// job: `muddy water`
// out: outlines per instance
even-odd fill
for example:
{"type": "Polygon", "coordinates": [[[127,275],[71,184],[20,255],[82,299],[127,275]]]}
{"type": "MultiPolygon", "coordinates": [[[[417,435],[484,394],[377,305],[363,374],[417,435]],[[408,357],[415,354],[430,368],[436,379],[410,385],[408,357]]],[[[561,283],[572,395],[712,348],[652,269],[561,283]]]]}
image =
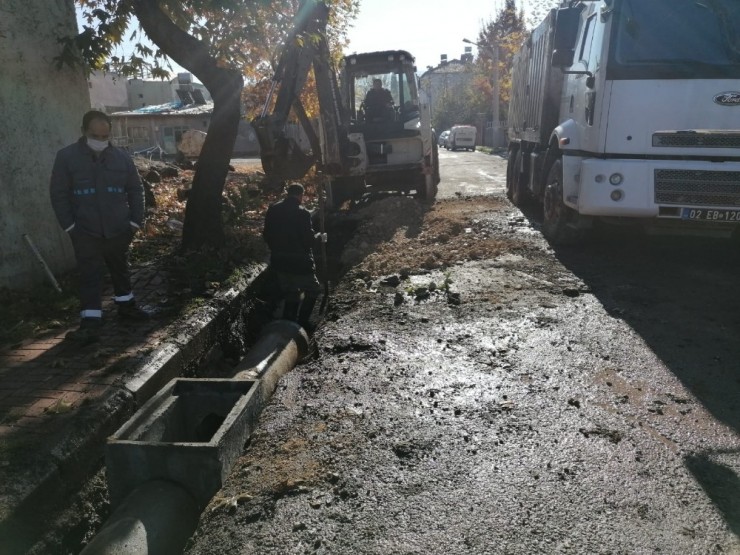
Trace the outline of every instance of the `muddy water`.
{"type": "MultiPolygon", "coordinates": [[[[410,275],[375,275],[358,259],[338,286],[326,318],[316,333],[318,355],[285,377],[221,494],[204,514],[188,553],[371,553],[376,554],[479,553],[740,553],[740,404],[740,294],[736,287],[740,256],[733,244],[707,240],[651,239],[603,230],[583,247],[554,250],[539,236],[536,214],[524,215],[507,203],[481,213],[480,204],[471,201],[469,213],[445,209],[445,203],[491,188],[489,174],[501,179],[504,161],[467,152],[465,163],[442,152],[443,181],[438,209],[423,216],[459,218],[459,233],[504,238],[508,249],[489,259],[461,259],[442,268],[412,271],[410,275]],[[455,189],[455,182],[473,184],[463,192],[455,189]]],[[[418,249],[426,248],[422,221],[418,249]]]]}

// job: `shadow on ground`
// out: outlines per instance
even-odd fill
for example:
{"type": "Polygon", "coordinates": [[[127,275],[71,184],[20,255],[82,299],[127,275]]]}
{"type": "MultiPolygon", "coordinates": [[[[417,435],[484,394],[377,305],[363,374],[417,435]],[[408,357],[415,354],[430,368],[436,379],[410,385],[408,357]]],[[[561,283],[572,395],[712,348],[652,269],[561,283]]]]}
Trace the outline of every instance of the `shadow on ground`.
{"type": "Polygon", "coordinates": [[[732,532],[740,538],[740,477],[729,467],[716,459],[721,457],[722,453],[701,453],[689,455],[684,458],[684,463],[721,513],[732,532]]]}

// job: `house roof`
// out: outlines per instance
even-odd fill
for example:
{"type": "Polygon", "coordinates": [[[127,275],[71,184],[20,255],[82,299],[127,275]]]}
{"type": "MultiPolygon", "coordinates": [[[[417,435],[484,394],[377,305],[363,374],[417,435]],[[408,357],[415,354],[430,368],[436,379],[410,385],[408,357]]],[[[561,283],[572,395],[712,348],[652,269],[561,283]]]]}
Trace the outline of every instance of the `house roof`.
{"type": "Polygon", "coordinates": [[[419,77],[422,78],[428,75],[435,74],[464,73],[471,71],[470,65],[456,59],[455,59],[442,63],[435,67],[427,70],[419,77]]]}
{"type": "Polygon", "coordinates": [[[185,105],[180,101],[167,103],[158,105],[145,106],[131,111],[114,112],[111,116],[121,116],[130,117],[154,115],[193,115],[210,114],[213,110],[213,102],[207,102],[204,104],[193,104],[185,105]]]}

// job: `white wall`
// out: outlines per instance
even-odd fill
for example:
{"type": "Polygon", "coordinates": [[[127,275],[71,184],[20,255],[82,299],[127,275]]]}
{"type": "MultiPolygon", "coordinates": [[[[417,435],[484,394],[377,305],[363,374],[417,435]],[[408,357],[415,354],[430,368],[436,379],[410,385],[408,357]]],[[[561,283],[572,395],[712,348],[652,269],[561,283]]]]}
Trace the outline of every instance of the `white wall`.
{"type": "MultiPolygon", "coordinates": [[[[130,111],[147,106],[155,106],[180,100],[175,90],[181,87],[176,78],[168,81],[156,80],[143,80],[138,78],[128,79],[128,103],[130,111]]],[[[201,91],[206,101],[213,100],[204,85],[192,82],[188,85],[193,89],[197,89],[201,91]]]]}
{"type": "Polygon", "coordinates": [[[50,172],[56,151],[79,138],[82,115],[90,106],[87,82],[83,70],[56,70],[53,59],[61,51],[57,38],[77,33],[73,0],[1,0],[0,10],[0,123],[0,286],[22,288],[46,279],[45,274],[23,239],[23,234],[29,234],[56,273],[74,266],[72,247],[66,235],[59,227],[50,205],[48,187],[50,172]]]}
{"type": "Polygon", "coordinates": [[[108,113],[112,113],[118,111],[124,111],[129,109],[128,100],[128,82],[127,78],[111,72],[95,71],[88,77],[90,100],[92,108],[108,113]]]}
{"type": "Polygon", "coordinates": [[[166,103],[173,102],[176,97],[173,93],[173,87],[169,81],[153,80],[144,80],[136,78],[128,80],[128,91],[129,107],[133,110],[147,106],[154,106],[166,103]]]}

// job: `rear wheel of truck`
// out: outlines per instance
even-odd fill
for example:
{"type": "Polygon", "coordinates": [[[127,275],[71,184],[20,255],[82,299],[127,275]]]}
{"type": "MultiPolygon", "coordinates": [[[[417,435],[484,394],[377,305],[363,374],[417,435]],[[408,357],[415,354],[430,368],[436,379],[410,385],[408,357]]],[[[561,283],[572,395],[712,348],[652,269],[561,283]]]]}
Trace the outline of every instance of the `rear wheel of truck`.
{"type": "Polygon", "coordinates": [[[439,159],[438,146],[435,142],[433,145],[433,181],[436,186],[440,183],[441,179],[439,167],[439,159]]]}
{"type": "Polygon", "coordinates": [[[523,154],[521,150],[517,150],[516,153],[510,152],[509,161],[507,165],[507,197],[512,201],[515,206],[520,207],[526,206],[531,200],[531,196],[526,187],[527,175],[521,171],[523,154]]]}
{"type": "Polygon", "coordinates": [[[559,157],[554,159],[548,169],[544,192],[542,232],[549,242],[556,245],[575,244],[584,238],[584,231],[578,227],[578,214],[564,203],[563,190],[563,172],[562,159],[559,157]]]}
{"type": "Polygon", "coordinates": [[[512,179],[513,167],[516,156],[516,150],[510,149],[508,153],[506,173],[506,195],[509,200],[512,200],[512,179]]]}

